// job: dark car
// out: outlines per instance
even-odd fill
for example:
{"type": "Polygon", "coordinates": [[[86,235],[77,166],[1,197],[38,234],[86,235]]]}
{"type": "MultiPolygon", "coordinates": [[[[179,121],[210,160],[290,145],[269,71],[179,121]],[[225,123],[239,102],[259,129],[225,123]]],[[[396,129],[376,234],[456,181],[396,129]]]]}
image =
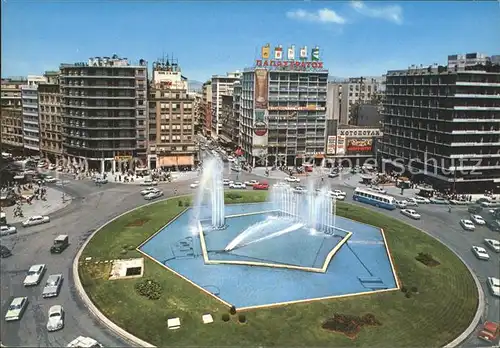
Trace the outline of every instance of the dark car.
{"type": "Polygon", "coordinates": [[[10,250],[6,247],[2,245],[0,245],[0,257],[2,258],[6,258],[12,256],[12,254],[10,250]]]}
{"type": "Polygon", "coordinates": [[[497,220],[493,220],[489,221],[486,221],[486,225],[489,229],[493,231],[500,232],[500,222],[497,220]]]}
{"type": "Polygon", "coordinates": [[[478,214],[482,212],[483,208],[481,206],[477,205],[473,205],[468,207],[468,212],[474,214],[478,214]]]}
{"type": "Polygon", "coordinates": [[[60,235],[54,239],[54,242],[50,249],[50,252],[54,254],[55,253],[62,253],[69,245],[69,239],[68,235],[60,235]]]}

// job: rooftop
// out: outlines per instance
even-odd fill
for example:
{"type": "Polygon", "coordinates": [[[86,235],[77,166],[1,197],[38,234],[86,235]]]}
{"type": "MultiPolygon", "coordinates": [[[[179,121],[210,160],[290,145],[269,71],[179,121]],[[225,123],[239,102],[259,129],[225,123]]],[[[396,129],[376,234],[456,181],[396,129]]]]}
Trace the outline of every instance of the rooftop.
{"type": "Polygon", "coordinates": [[[147,60],[141,59],[138,61],[129,61],[128,58],[121,58],[116,55],[111,56],[113,57],[93,57],[89,58],[87,62],[65,63],[61,63],[61,68],[82,67],[136,67],[140,66],[143,67],[147,66],[147,60]]]}

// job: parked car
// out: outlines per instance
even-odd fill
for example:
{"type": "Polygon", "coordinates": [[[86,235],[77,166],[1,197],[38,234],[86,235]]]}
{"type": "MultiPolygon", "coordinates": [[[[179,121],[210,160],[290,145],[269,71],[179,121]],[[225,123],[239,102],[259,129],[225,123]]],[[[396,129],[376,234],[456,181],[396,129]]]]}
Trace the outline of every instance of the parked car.
{"type": "Polygon", "coordinates": [[[4,225],[0,226],[0,236],[5,236],[17,233],[17,231],[16,227],[8,225],[4,225]]]}
{"type": "Polygon", "coordinates": [[[292,176],[288,176],[290,177],[286,177],[285,180],[285,181],[290,182],[300,182],[300,178],[299,178],[292,176]]]}
{"type": "Polygon", "coordinates": [[[39,284],[46,270],[46,265],[44,264],[37,264],[39,265],[35,265],[31,266],[27,273],[27,275],[24,280],[23,284],[25,285],[23,286],[34,286],[39,284]]]}
{"type": "Polygon", "coordinates": [[[496,220],[490,220],[486,222],[486,225],[491,231],[500,232],[500,221],[496,220]]]}
{"type": "Polygon", "coordinates": [[[472,221],[466,219],[462,219],[460,220],[460,224],[465,230],[469,231],[473,231],[475,230],[475,226],[472,221]]]}
{"type": "Polygon", "coordinates": [[[472,215],[471,213],[470,218],[472,222],[478,225],[485,225],[486,222],[485,221],[481,215],[473,214],[472,215]]]}
{"type": "Polygon", "coordinates": [[[12,300],[12,301],[9,307],[5,316],[5,320],[8,321],[13,321],[20,320],[22,316],[26,309],[28,302],[28,298],[26,297],[17,297],[12,300]]]}
{"type": "Polygon", "coordinates": [[[194,188],[193,189],[198,187],[200,184],[200,182],[198,181],[193,182],[195,183],[190,184],[190,188],[194,188]]]}
{"type": "Polygon", "coordinates": [[[54,240],[53,244],[50,249],[50,252],[53,254],[58,253],[62,253],[69,245],[69,236],[67,235],[58,235],[54,240]]]}
{"type": "Polygon", "coordinates": [[[54,183],[58,180],[57,179],[51,176],[47,175],[44,179],[45,182],[48,183],[54,183]]]}
{"type": "Polygon", "coordinates": [[[481,206],[477,205],[472,205],[468,207],[468,212],[472,214],[478,214],[482,212],[483,208],[481,206]]]}
{"type": "Polygon", "coordinates": [[[45,216],[37,215],[38,216],[33,216],[22,222],[22,226],[24,227],[33,226],[41,224],[50,222],[50,218],[49,216],[45,216]]]}
{"type": "Polygon", "coordinates": [[[449,201],[443,198],[437,197],[433,197],[429,199],[431,203],[436,204],[449,204],[449,201]]]}
{"type": "Polygon", "coordinates": [[[63,328],[64,326],[64,310],[62,306],[60,305],[54,305],[49,308],[48,314],[47,331],[52,332],[57,331],[63,328]]]}
{"type": "Polygon", "coordinates": [[[335,171],[336,172],[330,172],[328,175],[329,178],[335,178],[339,176],[340,175],[339,172],[335,171]]]}
{"type": "Polygon", "coordinates": [[[494,251],[498,253],[500,253],[500,242],[499,240],[489,239],[484,239],[484,242],[487,247],[494,251]]]}
{"type": "Polygon", "coordinates": [[[140,191],[140,194],[144,196],[145,195],[150,194],[148,193],[159,191],[159,189],[153,187],[149,187],[145,189],[140,191]]]}
{"type": "Polygon", "coordinates": [[[386,194],[387,192],[388,191],[380,187],[374,186],[370,187],[368,189],[374,192],[376,192],[382,194],[386,194]]]}
{"type": "Polygon", "coordinates": [[[431,203],[430,199],[424,197],[418,196],[413,197],[413,199],[419,204],[427,204],[431,203]]]}
{"type": "Polygon", "coordinates": [[[44,298],[57,297],[59,294],[63,279],[63,275],[61,274],[53,274],[55,275],[50,275],[47,280],[42,292],[42,297],[44,298]]]}
{"type": "Polygon", "coordinates": [[[6,247],[2,245],[0,245],[0,258],[7,258],[11,256],[12,256],[12,252],[6,247]]]}
{"type": "Polygon", "coordinates": [[[336,189],[334,190],[329,191],[337,195],[343,196],[345,197],[347,195],[346,192],[336,189]]]}
{"type": "Polygon", "coordinates": [[[254,186],[254,185],[259,183],[259,181],[257,180],[249,180],[251,181],[246,181],[243,183],[247,186],[254,186]]]}
{"type": "Polygon", "coordinates": [[[407,205],[408,206],[414,206],[414,207],[418,206],[418,203],[416,199],[414,198],[408,198],[406,199],[407,205]]]}
{"type": "Polygon", "coordinates": [[[407,201],[403,200],[396,200],[395,203],[396,207],[403,209],[407,207],[408,205],[407,201]]]}
{"type": "Polygon", "coordinates": [[[403,209],[399,212],[402,214],[415,220],[419,220],[421,217],[422,216],[415,211],[416,210],[410,209],[403,209]]]}
{"type": "Polygon", "coordinates": [[[158,191],[151,192],[145,195],[144,198],[146,200],[152,200],[160,197],[163,196],[163,191],[158,190],[158,191]]]}
{"type": "Polygon", "coordinates": [[[150,179],[147,179],[145,180],[139,185],[144,186],[157,186],[158,184],[158,182],[150,179]]]}
{"type": "Polygon", "coordinates": [[[80,348],[95,348],[102,347],[104,346],[95,340],[89,337],[80,336],[71,341],[67,346],[67,347],[80,348]]]}
{"type": "Polygon", "coordinates": [[[229,188],[234,189],[246,189],[246,185],[244,183],[238,182],[234,182],[229,184],[229,188]]]}
{"type": "Polygon", "coordinates": [[[477,336],[480,339],[489,343],[495,343],[498,339],[500,335],[500,324],[489,321],[488,321],[483,324],[483,325],[477,336]]]}
{"type": "Polygon", "coordinates": [[[258,184],[253,185],[253,189],[256,190],[268,190],[269,188],[269,184],[266,182],[259,182],[261,183],[256,183],[258,184]]]}
{"type": "Polygon", "coordinates": [[[223,179],[223,185],[225,186],[227,186],[232,182],[228,179],[223,179]]]}
{"type": "Polygon", "coordinates": [[[477,258],[481,260],[489,260],[490,258],[490,257],[486,250],[482,247],[476,246],[472,246],[472,251],[477,258]]]}
{"type": "Polygon", "coordinates": [[[493,295],[497,297],[500,297],[500,279],[498,278],[492,277],[488,277],[487,280],[488,287],[493,295]]]}

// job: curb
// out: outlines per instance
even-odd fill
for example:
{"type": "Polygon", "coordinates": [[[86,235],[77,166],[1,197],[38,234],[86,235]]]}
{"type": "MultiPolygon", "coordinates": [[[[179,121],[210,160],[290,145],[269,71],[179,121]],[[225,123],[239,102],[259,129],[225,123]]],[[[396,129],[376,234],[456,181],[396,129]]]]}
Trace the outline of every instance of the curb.
{"type": "Polygon", "coordinates": [[[155,347],[155,346],[131,334],[117,325],[106,317],[93,303],[83,288],[79,275],[78,269],[79,265],[79,260],[85,248],[96,233],[109,224],[127,214],[137,210],[154,204],[172,199],[189,196],[187,193],[186,195],[182,195],[170,197],[136,207],[120,214],[99,227],[88,237],[77,253],[73,261],[72,270],[75,288],[79,296],[83,301],[85,306],[96,319],[115,334],[135,346],[148,347],[155,347]]]}

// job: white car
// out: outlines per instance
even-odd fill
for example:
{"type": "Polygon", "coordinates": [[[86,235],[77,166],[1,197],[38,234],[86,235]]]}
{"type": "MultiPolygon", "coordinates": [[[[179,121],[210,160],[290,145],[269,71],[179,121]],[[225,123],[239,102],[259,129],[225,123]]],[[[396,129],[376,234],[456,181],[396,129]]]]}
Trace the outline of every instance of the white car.
{"type": "Polygon", "coordinates": [[[80,336],[71,341],[67,346],[67,347],[82,348],[97,348],[102,347],[104,346],[95,340],[89,337],[80,336]]]}
{"type": "Polygon", "coordinates": [[[489,239],[484,239],[484,242],[486,246],[487,246],[494,251],[498,253],[500,253],[500,242],[499,240],[489,239]]]}
{"type": "Polygon", "coordinates": [[[139,185],[144,186],[157,186],[158,184],[158,182],[150,179],[147,179],[145,180],[139,185]]]}
{"type": "Polygon", "coordinates": [[[414,198],[408,198],[405,200],[407,204],[407,206],[416,206],[414,207],[418,206],[418,203],[416,199],[414,198]]]}
{"type": "Polygon", "coordinates": [[[158,191],[151,192],[145,195],[144,198],[146,200],[152,200],[160,197],[163,196],[163,191],[158,190],[158,191]]]}
{"type": "Polygon", "coordinates": [[[304,188],[305,187],[300,186],[297,186],[293,188],[294,192],[299,193],[304,193],[308,191],[304,188]]]}
{"type": "Polygon", "coordinates": [[[0,226],[0,236],[5,236],[17,233],[17,231],[16,227],[7,225],[4,225],[0,226]]]}
{"type": "Polygon", "coordinates": [[[9,307],[5,316],[5,320],[8,321],[13,321],[20,320],[27,306],[28,302],[28,298],[26,297],[18,297],[13,299],[9,307]]]}
{"type": "Polygon", "coordinates": [[[50,220],[49,216],[33,216],[22,222],[22,226],[24,227],[33,226],[41,224],[50,222],[50,220]]]}
{"type": "Polygon", "coordinates": [[[403,200],[399,201],[396,200],[395,203],[396,207],[403,209],[407,207],[408,205],[407,201],[403,200]]]}
{"type": "Polygon", "coordinates": [[[475,230],[475,226],[472,221],[465,219],[461,219],[460,221],[460,225],[466,230],[470,231],[474,231],[475,230]]]}
{"type": "Polygon", "coordinates": [[[486,223],[482,216],[474,214],[472,214],[471,213],[470,218],[473,222],[474,223],[478,225],[485,225],[486,223]]]}
{"type": "Polygon", "coordinates": [[[418,203],[424,204],[428,204],[431,203],[430,199],[424,197],[416,196],[413,199],[418,203]]]}
{"type": "Polygon", "coordinates": [[[402,214],[415,220],[419,220],[421,217],[422,216],[415,211],[416,210],[410,209],[403,209],[399,212],[402,214]]]}
{"type": "Polygon", "coordinates": [[[343,201],[344,200],[345,200],[346,195],[342,194],[342,192],[337,192],[340,190],[333,190],[328,192],[329,195],[337,200],[343,201]]]}
{"type": "Polygon", "coordinates": [[[50,170],[55,170],[56,169],[56,165],[54,164],[50,164],[48,168],[50,170]]]}
{"type": "Polygon", "coordinates": [[[300,182],[300,178],[299,178],[292,176],[288,176],[290,177],[286,177],[285,180],[285,181],[290,182],[300,182]]]}
{"type": "Polygon", "coordinates": [[[243,183],[247,186],[254,186],[254,185],[259,183],[259,181],[257,180],[249,180],[251,181],[246,181],[243,183]]]}
{"type": "Polygon", "coordinates": [[[143,195],[143,196],[153,192],[159,191],[159,189],[152,187],[150,187],[140,191],[140,194],[143,195]]]}
{"type": "Polygon", "coordinates": [[[238,182],[234,182],[229,184],[229,188],[234,189],[246,189],[246,185],[244,183],[238,182]]]}
{"type": "Polygon", "coordinates": [[[198,187],[200,184],[200,182],[198,181],[193,182],[195,183],[190,184],[190,188],[194,188],[193,189],[198,187]]]}
{"type": "Polygon", "coordinates": [[[336,190],[329,191],[339,196],[345,196],[347,195],[346,192],[336,189],[336,190]]]}
{"type": "Polygon", "coordinates": [[[375,187],[370,187],[369,190],[371,190],[371,191],[383,194],[385,194],[388,192],[384,189],[379,187],[373,186],[375,187]]]}
{"type": "Polygon", "coordinates": [[[228,179],[223,179],[223,185],[225,186],[227,186],[232,182],[228,179]]]}
{"type": "Polygon", "coordinates": [[[486,250],[482,247],[476,246],[472,246],[472,251],[478,259],[483,260],[489,260],[490,258],[490,257],[486,250]]]}
{"type": "Polygon", "coordinates": [[[49,308],[48,314],[47,331],[52,332],[57,331],[63,328],[64,326],[64,310],[62,306],[60,305],[54,305],[49,308]]]}
{"type": "Polygon", "coordinates": [[[59,294],[60,290],[63,280],[63,275],[61,274],[53,274],[55,275],[50,275],[47,280],[42,292],[42,297],[45,298],[57,297],[59,294]]]}
{"type": "Polygon", "coordinates": [[[44,179],[45,182],[48,183],[56,183],[57,179],[51,176],[46,176],[44,179]]]}
{"type": "Polygon", "coordinates": [[[24,280],[23,284],[25,285],[23,286],[34,286],[39,284],[46,270],[46,265],[44,264],[37,264],[39,265],[35,265],[31,266],[27,273],[27,275],[24,280]]]}
{"type": "Polygon", "coordinates": [[[487,283],[490,290],[493,295],[497,297],[500,297],[500,279],[498,278],[492,277],[488,277],[487,279],[487,283]]]}

